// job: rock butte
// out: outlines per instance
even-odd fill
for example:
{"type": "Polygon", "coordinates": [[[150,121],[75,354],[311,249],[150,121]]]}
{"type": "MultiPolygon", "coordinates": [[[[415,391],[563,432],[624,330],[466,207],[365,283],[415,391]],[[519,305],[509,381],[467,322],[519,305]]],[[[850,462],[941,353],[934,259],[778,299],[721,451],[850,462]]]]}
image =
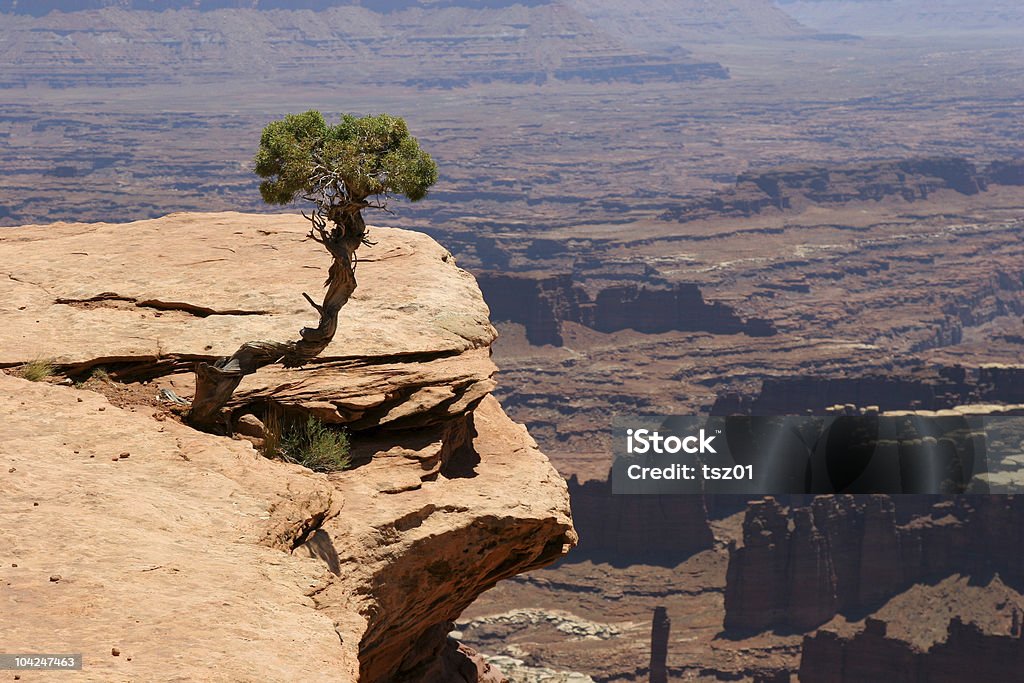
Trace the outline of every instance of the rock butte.
{"type": "MultiPolygon", "coordinates": [[[[502,676],[447,636],[451,623],[480,593],[508,576],[553,562],[575,544],[566,486],[522,426],[512,423],[492,396],[488,347],[495,335],[478,288],[442,247],[420,233],[378,228],[357,272],[361,287],[342,315],[342,328],[320,362],[303,369],[262,372],[248,379],[236,396],[236,408],[270,396],[352,426],[356,468],[329,476],[261,458],[247,442],[205,434],[132,405],[120,409],[95,392],[0,375],[0,460],[5,494],[0,501],[0,616],[6,650],[82,652],[86,666],[79,679],[205,680],[498,681],[502,676]]],[[[318,290],[328,258],[303,240],[302,218],[232,214],[178,215],[124,225],[63,224],[5,230],[0,240],[0,296],[9,304],[0,315],[0,365],[51,356],[64,371],[100,365],[162,385],[182,375],[191,359],[225,353],[249,338],[291,339],[310,318],[299,293],[318,290]]]]}
{"type": "Polygon", "coordinates": [[[917,584],[933,584],[942,578],[960,575],[981,585],[995,575],[1016,591],[1024,584],[1024,559],[1018,551],[1023,535],[1017,522],[1024,504],[1020,496],[835,495],[814,497],[809,505],[793,504],[788,511],[773,498],[751,503],[743,521],[743,546],[731,546],[725,601],[725,630],[737,633],[756,633],[770,628],[802,632],[814,631],[840,613],[849,614],[877,606],[917,584]]]}

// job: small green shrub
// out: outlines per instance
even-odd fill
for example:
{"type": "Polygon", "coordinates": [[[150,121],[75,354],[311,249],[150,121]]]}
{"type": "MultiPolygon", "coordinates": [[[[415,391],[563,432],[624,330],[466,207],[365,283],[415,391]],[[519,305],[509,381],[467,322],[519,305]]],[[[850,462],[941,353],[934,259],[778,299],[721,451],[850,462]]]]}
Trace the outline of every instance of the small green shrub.
{"type": "Polygon", "coordinates": [[[332,429],[311,415],[303,422],[298,422],[281,428],[281,419],[279,414],[275,415],[275,411],[269,411],[266,426],[267,437],[264,446],[264,455],[272,454],[288,462],[296,463],[318,472],[333,472],[346,469],[350,463],[350,446],[348,436],[344,431],[332,429]]]}
{"type": "Polygon", "coordinates": [[[110,381],[110,376],[106,369],[101,367],[94,367],[90,373],[90,377],[102,381],[110,381]]]}
{"type": "Polygon", "coordinates": [[[47,359],[37,359],[28,363],[20,369],[21,378],[34,382],[43,381],[55,374],[55,369],[51,360],[47,359]]]}

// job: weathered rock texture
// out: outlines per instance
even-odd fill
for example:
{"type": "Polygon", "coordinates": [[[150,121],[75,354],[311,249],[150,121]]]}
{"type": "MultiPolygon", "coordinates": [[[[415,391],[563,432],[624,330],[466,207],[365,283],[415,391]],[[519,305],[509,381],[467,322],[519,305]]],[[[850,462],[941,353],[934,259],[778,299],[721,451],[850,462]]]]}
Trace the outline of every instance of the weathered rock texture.
{"type": "MultiPolygon", "coordinates": [[[[385,467],[374,467],[366,476],[334,475],[331,481],[345,497],[346,510],[328,522],[299,550],[327,557],[331,565],[337,552],[338,572],[315,597],[318,608],[337,615],[351,630],[362,634],[358,647],[363,679],[370,681],[420,681],[447,680],[436,668],[452,621],[482,592],[503,578],[556,561],[574,542],[564,482],[538,451],[524,429],[511,423],[494,400],[488,397],[474,412],[463,443],[443,439],[430,445],[442,451],[441,476],[396,496],[395,475],[385,467]],[[543,462],[541,468],[529,466],[530,460],[543,462]]],[[[382,454],[393,457],[404,441],[396,439],[398,447],[382,454]]],[[[408,440],[426,441],[413,431],[408,440]]]]}
{"type": "Polygon", "coordinates": [[[223,680],[315,680],[328,670],[353,680],[359,666],[353,652],[340,646],[331,615],[317,610],[308,594],[327,573],[321,562],[286,555],[271,545],[287,546],[307,519],[338,512],[343,502],[323,476],[263,460],[244,442],[204,435],[172,421],[157,422],[148,414],[118,409],[97,393],[15,379],[0,372],[0,473],[3,495],[0,499],[0,625],[4,649],[14,652],[78,652],[84,654],[83,680],[202,680],[216,670],[223,680]]]}
{"type": "Polygon", "coordinates": [[[955,618],[950,621],[946,639],[923,651],[906,642],[887,636],[887,622],[868,618],[865,630],[851,637],[842,637],[831,631],[820,631],[804,640],[799,676],[801,683],[851,683],[863,681],[892,681],[896,683],[960,683],[966,681],[1003,681],[1018,680],[1024,663],[1024,644],[1019,633],[987,633],[975,625],[955,618]]]}
{"type": "MultiPolygon", "coordinates": [[[[274,399],[350,425],[355,469],[327,476],[262,458],[246,442],[200,433],[165,417],[161,408],[113,405],[96,392],[0,375],[0,475],[2,483],[0,545],[0,625],[6,650],[84,652],[84,680],[309,680],[498,683],[502,675],[447,636],[452,622],[476,596],[503,578],[556,561],[575,543],[565,484],[522,427],[511,422],[491,396],[487,347],[493,335],[479,291],[437,244],[419,234],[383,229],[373,231],[379,243],[357,271],[361,287],[323,364],[249,377],[237,404],[274,399]]],[[[9,276],[0,281],[5,307],[0,347],[5,364],[51,355],[62,370],[80,370],[100,363],[154,379],[151,389],[182,376],[161,377],[246,338],[281,337],[302,324],[301,302],[286,304],[287,294],[322,281],[317,251],[301,242],[301,219],[232,215],[170,217],[126,226],[58,226],[5,230],[0,249],[9,276]],[[56,303],[56,299],[95,299],[89,304],[56,303]]]]}
{"type": "Polygon", "coordinates": [[[961,496],[933,504],[934,499],[917,496],[861,496],[817,496],[809,506],[785,509],[774,498],[751,504],[744,521],[742,547],[731,547],[725,601],[725,630],[740,633],[772,628],[784,631],[805,631],[819,626],[838,614],[871,609],[916,583],[959,574],[983,579],[997,573],[1008,586],[1024,586],[1024,558],[1017,550],[1024,541],[1024,532],[1016,522],[1024,510],[1024,501],[1018,496],[961,496]]]}
{"type": "MultiPolygon", "coordinates": [[[[180,214],[129,224],[56,225],[5,230],[0,237],[0,295],[7,304],[0,313],[0,327],[6,331],[0,350],[0,368],[47,356],[69,373],[83,373],[95,365],[107,366],[115,377],[152,378],[176,372],[189,373],[195,360],[210,360],[233,353],[243,342],[260,339],[287,340],[316,320],[300,293],[315,292],[325,279],[330,256],[305,236],[309,225],[300,217],[229,214],[180,214]]],[[[335,339],[315,361],[295,370],[272,366],[244,380],[231,401],[235,408],[270,400],[312,412],[325,421],[350,423],[353,427],[429,425],[460,415],[494,388],[488,348],[495,335],[474,277],[456,267],[450,254],[424,234],[373,227],[370,236],[380,243],[361,255],[356,274],[360,286],[344,310],[335,339]]]]}

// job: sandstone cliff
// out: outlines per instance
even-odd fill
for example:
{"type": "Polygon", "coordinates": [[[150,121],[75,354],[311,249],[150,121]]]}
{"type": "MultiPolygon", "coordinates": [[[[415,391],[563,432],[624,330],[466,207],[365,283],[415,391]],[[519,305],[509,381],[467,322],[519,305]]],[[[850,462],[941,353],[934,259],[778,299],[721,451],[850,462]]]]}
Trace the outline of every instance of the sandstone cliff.
{"type": "Polygon", "coordinates": [[[906,642],[888,636],[886,622],[868,618],[865,630],[853,636],[842,637],[828,630],[805,638],[799,674],[800,683],[852,683],[856,681],[892,681],[902,683],[959,683],[965,681],[1006,681],[1019,679],[1024,660],[1019,620],[1009,633],[987,633],[977,626],[955,618],[950,621],[946,639],[923,651],[906,642]]]}
{"type": "Polygon", "coordinates": [[[774,498],[752,504],[745,515],[742,547],[731,547],[725,601],[725,630],[738,633],[770,629],[799,632],[816,628],[841,613],[860,613],[874,608],[892,596],[919,582],[932,581],[956,574],[982,579],[998,574],[1006,584],[1019,589],[1024,583],[1024,559],[1017,550],[1024,541],[1018,520],[1024,503],[1020,496],[963,496],[944,498],[925,496],[839,496],[817,496],[809,506],[794,505],[789,513],[774,498]]]}
{"type": "Polygon", "coordinates": [[[225,353],[246,339],[288,339],[309,320],[299,292],[317,290],[329,260],[304,238],[302,218],[235,214],[179,215],[124,225],[70,224],[10,229],[0,234],[0,368],[0,461],[4,495],[0,501],[0,623],[5,651],[83,652],[83,680],[183,680],[498,681],[500,675],[447,636],[451,623],[476,596],[502,579],[557,560],[575,543],[565,484],[523,428],[511,422],[493,398],[489,346],[495,335],[476,284],[437,243],[420,234],[379,227],[356,272],[360,284],[333,343],[315,363],[296,369],[270,368],[246,379],[233,399],[236,417],[272,402],[348,426],[352,433],[354,469],[327,475],[260,457],[249,442],[200,433],[174,420],[157,392],[166,388],[188,397],[190,364],[225,353]],[[22,363],[51,358],[58,375],[37,384],[13,376],[22,363]],[[113,379],[72,386],[99,366],[113,379]]]}

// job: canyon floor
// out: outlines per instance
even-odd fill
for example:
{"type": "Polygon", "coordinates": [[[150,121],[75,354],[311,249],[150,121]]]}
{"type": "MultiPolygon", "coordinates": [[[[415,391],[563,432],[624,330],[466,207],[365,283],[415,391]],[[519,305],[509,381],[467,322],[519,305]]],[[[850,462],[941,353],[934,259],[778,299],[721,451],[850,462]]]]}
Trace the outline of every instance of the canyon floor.
{"type": "MultiPolygon", "coordinates": [[[[604,481],[610,466],[609,424],[615,414],[702,414],[743,409],[760,414],[823,413],[836,403],[933,410],[968,404],[1021,402],[1020,360],[1024,351],[1022,243],[1024,192],[1010,186],[971,196],[944,190],[919,203],[896,199],[845,202],[837,206],[813,205],[756,216],[690,222],[684,235],[638,230],[609,251],[621,262],[646,260],[685,283],[698,283],[706,304],[728,305],[741,318],[770,320],[776,332],[770,336],[694,331],[639,332],[631,328],[604,333],[574,322],[560,323],[561,344],[530,344],[525,323],[500,323],[495,349],[500,395],[513,416],[527,423],[565,477],[604,481]],[[1018,372],[1010,382],[990,384],[983,376],[1001,370],[1018,372]]],[[[525,576],[485,594],[465,615],[473,625],[465,631],[479,648],[518,659],[528,666],[589,673],[595,681],[626,681],[646,677],[653,607],[666,605],[672,624],[669,652],[670,681],[755,680],[754,675],[799,668],[803,633],[784,630],[736,636],[723,627],[728,544],[739,540],[742,516],[727,505],[710,515],[715,546],[690,556],[681,551],[662,566],[639,563],[624,567],[585,557],[525,576]],[[608,626],[595,638],[584,629],[567,638],[557,624],[495,620],[512,606],[518,609],[557,607],[575,618],[608,626]]],[[[868,616],[887,620],[890,633],[922,648],[942,639],[951,616],[984,625],[995,618],[1002,633],[1013,605],[1024,605],[1018,592],[995,579],[970,582],[966,575],[934,579],[821,624],[820,629],[840,633],[858,632],[868,616]]],[[[701,514],[693,505],[670,505],[647,520],[677,535],[692,534],[692,523],[664,517],[701,514]]],[[[640,325],[667,312],[651,302],[650,309],[635,313],[640,325]]],[[[594,525],[594,534],[640,533],[639,528],[616,529],[594,525]]],[[[576,520],[586,543],[589,522],[578,505],[576,520]]],[[[644,299],[632,290],[623,306],[643,309],[644,299]]],[[[712,322],[703,307],[690,312],[696,321],[712,322]]]]}

